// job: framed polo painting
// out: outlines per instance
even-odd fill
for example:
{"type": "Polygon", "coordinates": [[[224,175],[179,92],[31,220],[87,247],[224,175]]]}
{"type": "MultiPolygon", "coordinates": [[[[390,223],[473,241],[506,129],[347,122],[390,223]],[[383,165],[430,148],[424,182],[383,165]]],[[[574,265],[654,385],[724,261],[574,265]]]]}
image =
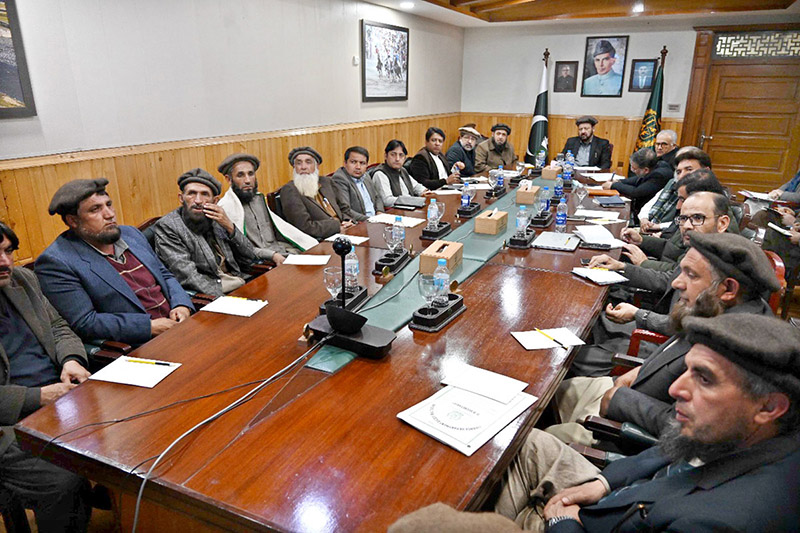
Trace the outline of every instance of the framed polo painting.
{"type": "Polygon", "coordinates": [[[581,90],[581,97],[621,97],[622,91],[629,36],[610,36],[608,37],[587,37],[585,53],[585,57],[581,90]]]}
{"type": "Polygon", "coordinates": [[[34,103],[20,29],[15,0],[0,0],[0,118],[15,118],[36,116],[36,109],[34,103]]]}
{"type": "Polygon", "coordinates": [[[408,100],[408,69],[409,47],[409,32],[408,28],[361,20],[361,62],[362,102],[401,100],[408,100]]]}

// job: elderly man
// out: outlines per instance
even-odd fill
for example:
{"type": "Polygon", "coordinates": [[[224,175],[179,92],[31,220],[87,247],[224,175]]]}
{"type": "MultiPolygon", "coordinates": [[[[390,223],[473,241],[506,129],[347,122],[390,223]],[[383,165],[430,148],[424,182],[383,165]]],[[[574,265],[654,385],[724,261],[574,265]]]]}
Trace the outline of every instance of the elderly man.
{"type": "Polygon", "coordinates": [[[48,210],[51,215],[59,214],[69,229],[61,234],[37,259],[35,271],[44,293],[77,334],[88,340],[112,340],[136,345],[144,343],[186,319],[194,308],[189,297],[172,274],[157,257],[144,235],[134,227],[118,225],[111,199],[106,191],[108,180],[99,178],[72,181],[60,187],[53,197],[48,210]]]}
{"type": "Polygon", "coordinates": [[[575,121],[578,131],[578,136],[569,138],[566,142],[562,152],[571,151],[574,155],[577,166],[594,166],[604,169],[611,169],[612,148],[608,140],[597,137],[594,134],[595,127],[598,122],[596,118],[591,116],[582,116],[575,121]]]}
{"type": "Polygon", "coordinates": [[[656,153],[648,148],[643,148],[633,153],[630,159],[630,168],[634,176],[618,181],[610,181],[603,183],[602,188],[608,190],[616,190],[622,195],[632,199],[631,212],[635,215],[643,205],[660,191],[672,177],[673,171],[668,163],[658,160],[656,153]]]}
{"type": "Polygon", "coordinates": [[[180,191],[178,198],[181,206],[159,219],[155,227],[155,245],[157,253],[185,289],[221,297],[245,284],[244,273],[256,259],[254,248],[248,239],[238,230],[222,208],[217,204],[221,190],[221,183],[203,169],[196,168],[182,174],[177,181],[180,191]]]}
{"type": "Polygon", "coordinates": [[[592,435],[577,422],[590,415],[601,415],[620,422],[632,422],[656,436],[662,433],[673,414],[668,389],[671,383],[684,369],[683,357],[690,348],[680,327],[681,321],[686,316],[715,316],[722,313],[741,313],[773,315],[767,301],[770,294],[780,289],[780,283],[764,253],[757,245],[738,235],[723,233],[704,233],[690,232],[691,247],[681,261],[681,272],[670,284],[680,295],[669,316],[672,328],[676,333],[649,356],[641,367],[632,370],[615,380],[610,377],[578,377],[564,381],[555,395],[562,423],[551,427],[547,431],[570,443],[592,444],[592,435]]]}
{"type": "Polygon", "coordinates": [[[572,72],[572,67],[567,64],[562,65],[554,82],[554,92],[573,92],[575,89],[575,78],[572,72]]]}
{"type": "Polygon", "coordinates": [[[336,190],[332,179],[319,174],[319,166],[322,162],[322,156],[310,146],[294,148],[289,154],[288,159],[293,168],[293,179],[280,189],[280,197],[283,213],[287,221],[303,232],[317,239],[324,239],[339,232],[343,229],[352,226],[353,222],[345,217],[337,201],[336,190]]]}
{"type": "Polygon", "coordinates": [[[336,188],[338,203],[344,216],[355,221],[364,221],[377,213],[385,210],[382,198],[371,178],[366,172],[369,159],[369,153],[364,147],[354,146],[347,149],[344,156],[344,166],[340,167],[333,175],[333,181],[336,188]]]}
{"type": "Polygon", "coordinates": [[[406,516],[389,528],[390,533],[441,531],[491,531],[546,530],[553,533],[572,531],[794,531],[800,521],[798,470],[800,466],[800,362],[800,331],[776,318],[741,314],[725,314],[712,318],[687,317],[683,325],[692,347],[685,357],[686,369],[672,384],[668,392],[675,401],[675,417],[657,446],[635,456],[616,461],[601,472],[571,448],[549,435],[534,429],[505,474],[494,509],[500,515],[459,513],[440,503],[406,516]]]}
{"type": "Polygon", "coordinates": [[[0,389],[0,491],[18,498],[25,506],[34,509],[39,531],[85,531],[91,510],[88,504],[89,488],[85,480],[21,449],[16,442],[13,425],[44,405],[52,403],[88,378],[87,359],[83,344],[44,296],[34,274],[26,268],[14,268],[13,254],[20,244],[17,235],[6,225],[0,222],[0,365],[3,377],[0,389]]]}
{"type": "Polygon", "coordinates": [[[457,162],[450,166],[442,153],[442,149],[445,139],[444,131],[436,127],[429,127],[425,135],[425,146],[414,155],[410,167],[410,174],[416,181],[428,190],[435,190],[446,185],[460,182],[460,171],[465,165],[461,162],[457,162]]]}
{"type": "MultiPolygon", "coordinates": [[[[224,196],[219,201],[217,205],[223,209],[234,225],[252,244],[257,258],[274,262],[278,265],[282,264],[286,255],[301,252],[302,244],[298,244],[294,241],[304,242],[297,230],[271,212],[267,205],[265,197],[258,189],[257,171],[261,161],[253,155],[241,153],[229,155],[218,167],[218,171],[228,180],[230,187],[224,196]],[[286,241],[290,240],[298,246],[295,246],[286,241]]],[[[312,240],[314,246],[317,240],[312,240]]]]}
{"type": "Polygon", "coordinates": [[[659,160],[668,163],[674,171],[675,165],[674,160],[680,147],[677,144],[678,138],[677,133],[673,130],[662,130],[657,134],[654,148],[659,160]]]}
{"type": "Polygon", "coordinates": [[[518,160],[518,156],[514,152],[513,145],[507,140],[511,133],[511,129],[508,125],[501,123],[497,123],[491,127],[492,136],[488,139],[479,144],[475,150],[475,172],[482,172],[489,169],[496,169],[502,166],[510,169],[518,160]]]}
{"type": "Polygon", "coordinates": [[[475,174],[475,149],[482,137],[480,133],[475,128],[475,124],[468,124],[459,128],[459,138],[448,150],[446,154],[446,159],[450,168],[454,168],[460,161],[464,166],[460,170],[460,176],[464,177],[468,177],[475,174]]]}
{"type": "Polygon", "coordinates": [[[622,75],[614,71],[613,67],[616,62],[616,51],[612,44],[606,40],[601,40],[596,43],[593,55],[595,68],[597,73],[584,81],[583,90],[582,95],[589,96],[605,95],[616,96],[621,94],[622,84],[622,75]]]}

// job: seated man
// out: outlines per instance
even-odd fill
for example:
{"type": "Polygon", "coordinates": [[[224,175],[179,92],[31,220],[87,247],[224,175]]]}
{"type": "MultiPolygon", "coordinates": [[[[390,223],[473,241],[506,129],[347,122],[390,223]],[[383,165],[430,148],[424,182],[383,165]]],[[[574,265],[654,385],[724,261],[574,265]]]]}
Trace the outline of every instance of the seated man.
{"type": "Polygon", "coordinates": [[[394,206],[398,198],[405,196],[426,196],[434,194],[416,181],[406,170],[403,165],[407,156],[407,150],[403,142],[395,139],[388,143],[385,150],[385,162],[377,167],[373,175],[373,179],[384,204],[388,208],[394,206]]]}
{"type": "Polygon", "coordinates": [[[142,233],[134,227],[117,225],[115,212],[106,189],[108,182],[105,178],[70,181],[55,193],[49,207],[50,215],[59,214],[69,229],[61,234],[37,259],[35,271],[44,293],[74,331],[85,340],[111,340],[135,345],[142,344],[186,319],[194,309],[189,297],[170,271],[161,262],[142,233]]]}
{"type": "Polygon", "coordinates": [[[502,166],[508,169],[513,169],[513,165],[517,162],[518,157],[514,152],[513,145],[508,141],[508,137],[511,133],[511,129],[507,124],[499,123],[491,127],[492,137],[479,144],[475,150],[475,172],[481,172],[491,169],[496,169],[502,166]]]}
{"type": "Polygon", "coordinates": [[[0,222],[0,366],[4,375],[0,388],[0,491],[18,498],[24,506],[34,509],[39,531],[86,531],[91,510],[88,500],[90,489],[87,481],[20,448],[12,426],[44,405],[52,403],[88,378],[86,354],[81,340],[74,334],[41,292],[35,275],[26,268],[14,268],[13,253],[19,246],[19,239],[10,227],[0,222]]]}
{"type": "Polygon", "coordinates": [[[425,135],[425,146],[418,151],[413,158],[411,163],[410,172],[414,179],[429,190],[435,190],[446,185],[460,182],[460,170],[465,165],[459,161],[450,166],[442,153],[445,136],[444,131],[436,127],[429,127],[425,135]]]}
{"type": "Polygon", "coordinates": [[[354,225],[343,214],[337,200],[335,187],[331,178],[319,175],[318,168],[322,161],[320,154],[310,147],[298,147],[289,152],[289,161],[293,168],[293,180],[285,184],[280,190],[281,205],[286,220],[301,231],[317,239],[324,239],[339,232],[343,229],[354,225]]]}
{"type": "Polygon", "coordinates": [[[482,137],[480,133],[475,128],[475,124],[468,124],[459,128],[459,138],[448,150],[446,154],[446,160],[451,169],[460,161],[464,166],[460,170],[460,177],[468,177],[475,174],[475,149],[482,137]]]}
{"type": "Polygon", "coordinates": [[[252,244],[257,258],[274,262],[278,265],[282,264],[286,255],[304,251],[285,241],[296,235],[286,236],[279,229],[286,231],[288,224],[281,220],[276,222],[282,223],[280,228],[275,227],[276,215],[269,210],[264,195],[258,191],[258,183],[256,172],[260,165],[259,159],[252,155],[239,153],[230,155],[219,165],[218,170],[229,182],[230,188],[220,200],[217,205],[222,208],[238,230],[242,232],[252,244]]]}
{"type": "Polygon", "coordinates": [[[155,225],[155,245],[157,253],[185,289],[221,297],[245,284],[244,273],[257,258],[251,243],[234,225],[223,209],[217,204],[221,190],[221,183],[203,169],[195,168],[181,175],[177,181],[181,191],[178,196],[181,206],[161,218],[155,225]]]}
{"type": "Polygon", "coordinates": [[[612,161],[612,147],[608,140],[594,136],[594,131],[595,127],[598,122],[596,118],[592,116],[582,116],[575,121],[578,128],[578,136],[568,138],[562,151],[565,155],[570,150],[575,157],[575,162],[577,166],[594,166],[603,169],[611,169],[612,161]]]}
{"type": "Polygon", "coordinates": [[[800,203],[800,171],[798,171],[794,177],[788,182],[783,185],[779,188],[769,192],[769,197],[774,200],[779,200],[796,203],[800,203]]]}
{"type": "Polygon", "coordinates": [[[369,153],[365,148],[358,146],[347,148],[345,155],[345,164],[333,174],[333,181],[336,188],[338,202],[344,216],[355,221],[364,221],[377,213],[385,210],[381,196],[376,189],[370,176],[365,173],[369,160],[369,153]]]}
{"type": "Polygon", "coordinates": [[[590,415],[599,415],[621,422],[631,422],[657,436],[663,432],[674,413],[668,391],[669,386],[684,369],[683,357],[690,348],[681,329],[681,320],[687,316],[715,316],[722,313],[743,313],[773,315],[767,301],[771,293],[780,289],[780,284],[766,256],[758,246],[741,236],[724,233],[706,233],[690,232],[691,247],[681,262],[681,273],[672,282],[672,287],[681,295],[669,314],[672,328],[676,333],[649,356],[641,367],[635,368],[614,380],[610,377],[578,377],[563,381],[555,396],[562,423],[551,427],[546,430],[568,443],[575,442],[586,445],[593,444],[592,434],[577,422],[590,415]]]}
{"type": "Polygon", "coordinates": [[[668,389],[677,405],[670,429],[662,436],[659,445],[632,457],[615,461],[601,472],[571,448],[544,432],[533,430],[505,474],[493,514],[459,513],[441,503],[429,506],[402,518],[388,529],[390,533],[442,531],[515,531],[519,529],[556,532],[577,531],[601,532],[618,531],[794,531],[800,521],[799,483],[797,473],[800,463],[800,403],[800,331],[776,318],[742,314],[725,314],[712,318],[687,317],[683,325],[692,346],[686,357],[686,369],[668,389]]]}
{"type": "Polygon", "coordinates": [[[654,148],[659,160],[668,163],[670,167],[674,172],[675,166],[674,160],[680,147],[677,145],[678,139],[677,133],[673,130],[661,130],[656,137],[654,148]]]}
{"type": "Polygon", "coordinates": [[[658,160],[656,153],[648,148],[642,148],[633,154],[630,159],[630,168],[634,176],[618,181],[610,181],[603,183],[602,188],[606,190],[612,189],[617,191],[623,196],[632,199],[631,212],[635,215],[643,205],[662,189],[672,177],[673,171],[668,163],[658,160]]]}

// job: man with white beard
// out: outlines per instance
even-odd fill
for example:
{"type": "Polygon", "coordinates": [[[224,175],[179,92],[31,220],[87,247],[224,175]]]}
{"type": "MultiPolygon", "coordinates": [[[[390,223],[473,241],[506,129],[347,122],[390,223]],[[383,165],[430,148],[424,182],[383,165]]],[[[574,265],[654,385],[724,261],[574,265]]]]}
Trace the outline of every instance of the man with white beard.
{"type": "Polygon", "coordinates": [[[280,189],[280,200],[285,219],[301,231],[318,239],[324,239],[354,225],[353,221],[345,220],[336,199],[336,190],[331,178],[319,175],[318,167],[322,162],[322,156],[310,146],[294,148],[289,154],[289,161],[293,166],[293,179],[280,189]]]}

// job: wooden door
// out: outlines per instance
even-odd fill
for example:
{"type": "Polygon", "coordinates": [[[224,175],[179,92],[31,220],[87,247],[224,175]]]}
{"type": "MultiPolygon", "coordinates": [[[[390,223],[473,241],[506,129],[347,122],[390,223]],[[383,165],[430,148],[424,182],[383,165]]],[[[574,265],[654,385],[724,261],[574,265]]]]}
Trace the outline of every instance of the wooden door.
{"type": "Polygon", "coordinates": [[[707,96],[702,114],[697,142],[711,157],[714,171],[723,183],[729,186],[735,192],[742,188],[759,191],[769,191],[786,182],[797,172],[800,159],[800,63],[794,60],[782,63],[744,62],[739,61],[714,64],[710,67],[707,96]]]}

